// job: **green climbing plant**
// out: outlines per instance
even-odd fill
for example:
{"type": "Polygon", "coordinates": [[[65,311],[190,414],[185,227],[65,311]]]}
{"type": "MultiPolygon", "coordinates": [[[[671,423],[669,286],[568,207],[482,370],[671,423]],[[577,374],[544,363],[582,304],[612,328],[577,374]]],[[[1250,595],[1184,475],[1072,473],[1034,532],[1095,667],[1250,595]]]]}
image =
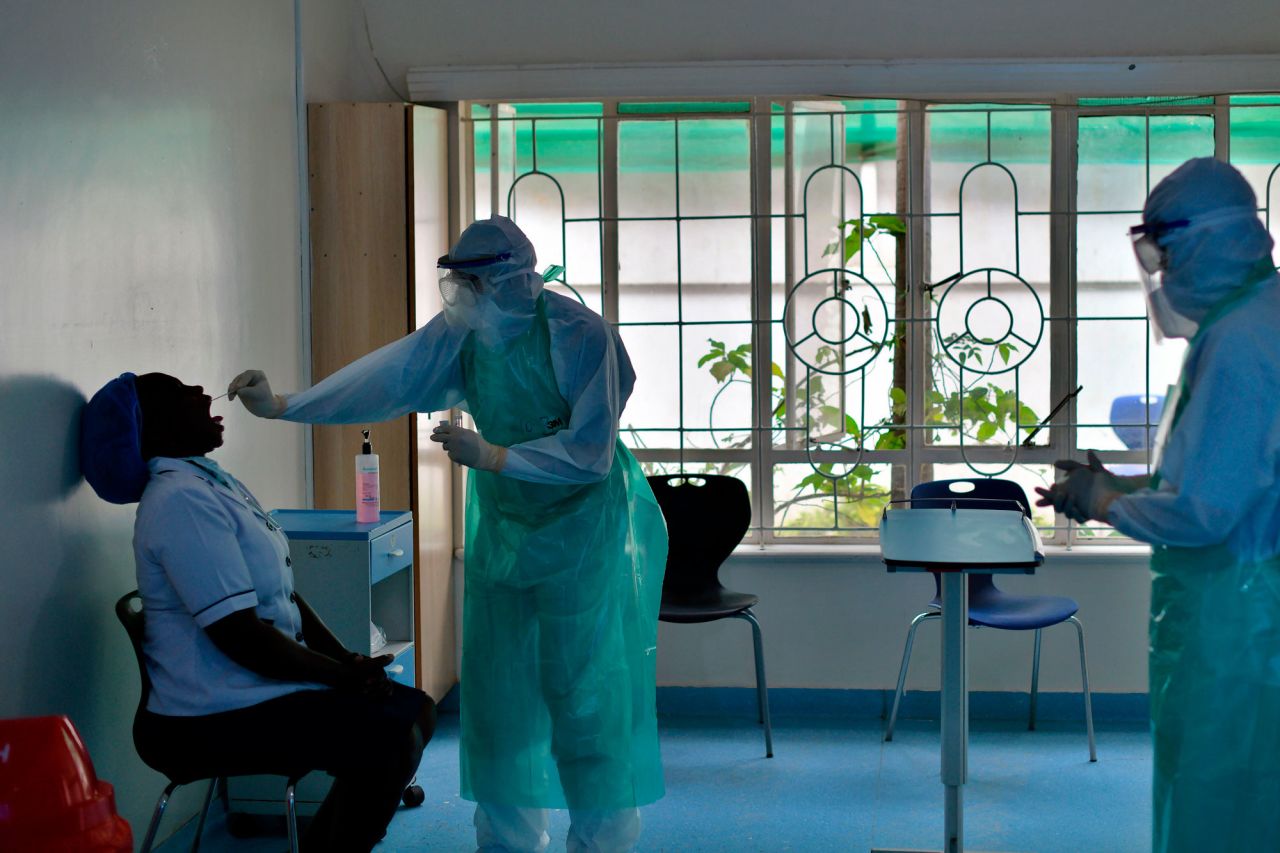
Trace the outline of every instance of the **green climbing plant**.
{"type": "MultiPolygon", "coordinates": [[[[1017,393],[988,380],[963,388],[959,365],[983,367],[985,351],[1007,364],[1018,351],[1016,344],[975,338],[966,332],[943,339],[943,351],[933,350],[930,354],[933,381],[926,395],[925,423],[935,427],[935,439],[950,431],[976,443],[1015,442],[1019,429],[1029,429],[1040,422],[1036,412],[1019,400],[1017,393]]],[[[807,413],[809,443],[893,450],[906,448],[907,391],[897,380],[889,391],[889,416],[869,425],[861,424],[836,403],[843,377],[824,374],[819,370],[838,366],[844,354],[829,345],[816,349],[816,370],[797,380],[791,392],[798,414],[807,413]]],[[[823,461],[801,480],[791,498],[774,504],[775,516],[789,528],[828,528],[834,513],[842,527],[876,527],[881,511],[893,497],[890,489],[874,482],[874,469],[865,463],[849,467],[823,461]]],[[[877,214],[839,222],[835,239],[824,248],[823,256],[845,268],[865,249],[901,294],[907,284],[891,273],[871,237],[881,233],[901,241],[906,235],[906,223],[899,215],[877,214]]],[[[733,384],[752,382],[754,361],[750,342],[730,348],[725,342],[708,337],[708,348],[698,361],[720,387],[710,403],[712,425],[717,402],[733,384]]],[[[770,363],[771,419],[774,430],[787,430],[787,376],[778,363],[770,363]]],[[[891,360],[903,358],[906,338],[897,330],[881,343],[866,344],[859,352],[871,348],[873,358],[889,347],[891,360]]],[[[692,473],[736,474],[746,463],[707,463],[686,470],[692,473]]],[[[716,442],[725,449],[744,449],[750,445],[751,434],[728,434],[716,442]]],[[[871,319],[864,311],[863,326],[870,329],[871,319]]],[[[660,466],[649,464],[650,474],[660,466]]]]}

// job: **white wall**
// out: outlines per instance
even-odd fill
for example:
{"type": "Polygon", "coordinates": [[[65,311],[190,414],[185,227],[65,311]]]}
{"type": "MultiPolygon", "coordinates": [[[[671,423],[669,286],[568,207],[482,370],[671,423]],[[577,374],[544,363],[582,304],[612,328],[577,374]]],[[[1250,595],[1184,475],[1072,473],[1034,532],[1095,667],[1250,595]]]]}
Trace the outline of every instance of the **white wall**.
{"type": "MultiPolygon", "coordinates": [[[[303,373],[293,2],[124,0],[109,4],[0,0],[0,336],[0,656],[0,717],[67,713],[82,733],[101,777],[115,784],[119,809],[140,837],[162,781],[136,758],[129,730],[139,691],[133,655],[111,609],[115,599],[135,586],[131,545],[133,506],[115,507],[98,499],[78,476],[78,409],[101,384],[123,371],[161,371],[213,388],[247,366],[265,367],[281,391],[300,386],[303,373]]],[[[302,35],[308,68],[306,100],[392,100],[369,55],[357,4],[348,0],[305,0],[302,35]]],[[[301,506],[305,500],[302,427],[257,422],[236,406],[214,403],[227,418],[226,445],[214,456],[244,479],[267,506],[301,506]]],[[[193,797],[178,797],[165,824],[172,830],[194,809],[193,797]]]]}
{"type": "Polygon", "coordinates": [[[888,60],[958,58],[1049,58],[1175,56],[1273,53],[1280,49],[1280,33],[1274,25],[1274,5],[1266,0],[1241,0],[1216,4],[1210,16],[1198,0],[1166,0],[1155,14],[1148,4],[1085,0],[1069,5],[1003,0],[963,3],[911,0],[891,4],[849,3],[842,0],[808,0],[799,4],[757,0],[705,0],[693,3],[682,0],[604,0],[588,3],[572,0],[424,3],[414,0],[381,0],[367,4],[374,43],[393,80],[401,80],[407,67],[426,66],[585,62],[671,62],[733,60],[888,60]]]}
{"type": "MultiPolygon", "coordinates": [[[[35,3],[0,2],[0,338],[0,699],[0,717],[67,713],[82,733],[100,775],[115,785],[118,806],[139,839],[162,781],[137,760],[129,731],[139,687],[132,652],[111,608],[115,599],[135,586],[131,539],[134,508],[103,503],[79,478],[76,448],[79,410],[84,398],[121,371],[161,371],[216,389],[243,367],[264,366],[282,388],[297,385],[301,360],[292,3],[139,0],[102,4],[57,0],[35,3]]],[[[244,479],[267,506],[298,506],[303,501],[302,428],[255,421],[236,406],[214,403],[226,419],[226,445],[214,456],[244,479]]],[[[190,804],[179,802],[171,828],[190,804]]]]}
{"type": "MultiPolygon", "coordinates": [[[[727,588],[760,596],[755,612],[762,627],[769,687],[891,690],[895,685],[908,625],[935,593],[929,575],[887,573],[874,548],[851,554],[822,553],[809,559],[796,558],[793,545],[778,556],[742,548],[725,565],[720,578],[727,588]]],[[[1097,692],[1142,693],[1147,689],[1147,614],[1150,582],[1146,556],[1140,553],[1108,558],[1098,549],[1079,548],[1048,555],[1046,566],[1034,576],[999,576],[997,586],[1012,593],[1066,595],[1078,601],[1088,649],[1091,688],[1097,692]]],[[[736,619],[701,625],[659,625],[658,683],[662,685],[747,687],[755,684],[749,625],[736,619]]],[[[970,688],[975,691],[1028,691],[1033,634],[983,629],[969,631],[970,688]]],[[[1076,632],[1068,625],[1044,631],[1040,687],[1046,691],[1080,691],[1076,632]]],[[[919,628],[907,688],[938,690],[940,630],[934,621],[919,628]]]]}
{"type": "MultiPolygon", "coordinates": [[[[344,101],[375,102],[399,100],[379,71],[370,51],[362,14],[361,4],[355,0],[302,0],[301,28],[306,102],[310,103],[344,101]]],[[[427,24],[422,31],[424,35],[433,32],[435,28],[427,24]]],[[[403,92],[403,73],[396,85],[403,92]]]]}

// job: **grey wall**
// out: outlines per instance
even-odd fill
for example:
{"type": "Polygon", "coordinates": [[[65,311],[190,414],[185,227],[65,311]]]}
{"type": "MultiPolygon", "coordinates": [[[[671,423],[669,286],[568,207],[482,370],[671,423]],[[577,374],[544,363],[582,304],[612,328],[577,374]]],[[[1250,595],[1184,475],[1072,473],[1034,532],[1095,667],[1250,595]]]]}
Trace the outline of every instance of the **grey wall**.
{"type": "Polygon", "coordinates": [[[1022,0],[984,0],[974,3],[915,0],[879,4],[828,0],[782,3],[771,0],[600,0],[588,3],[577,0],[482,0],[466,3],[378,0],[367,3],[374,44],[393,80],[402,80],[407,67],[421,66],[588,62],[677,62],[707,60],[867,60],[1127,57],[1273,53],[1280,49],[1280,30],[1274,24],[1275,4],[1266,0],[1236,0],[1214,4],[1211,15],[1199,0],[1165,0],[1156,11],[1146,3],[1081,0],[1070,5],[1022,0]]]}
{"type": "MultiPolygon", "coordinates": [[[[395,101],[400,99],[381,75],[370,51],[361,4],[355,0],[302,0],[302,37],[306,101],[312,102],[354,101],[363,102],[395,101]]],[[[435,28],[427,21],[419,33],[420,37],[429,39],[435,28]]],[[[391,78],[400,92],[406,92],[402,73],[399,78],[391,78]]]]}
{"type": "MultiPolygon", "coordinates": [[[[298,226],[292,3],[135,0],[107,4],[52,0],[35,3],[0,1],[0,395],[0,717],[67,713],[83,735],[100,775],[116,786],[118,806],[140,836],[161,780],[135,757],[129,730],[138,692],[136,665],[111,608],[117,597],[135,586],[131,538],[134,509],[101,502],[79,479],[75,446],[82,400],[120,371],[163,371],[211,387],[223,386],[240,368],[262,366],[285,388],[296,384],[300,367],[298,226]]],[[[252,421],[237,405],[213,404],[227,415],[226,446],[214,456],[244,479],[267,505],[298,506],[303,498],[301,428],[252,421]]]]}
{"type": "MultiPolygon", "coordinates": [[[[800,557],[795,545],[779,554],[741,549],[723,568],[720,579],[729,588],[761,597],[754,611],[762,625],[769,687],[882,690],[894,688],[909,622],[934,595],[929,575],[887,573],[875,549],[800,557]]],[[[996,585],[1009,592],[1070,596],[1078,602],[1088,644],[1091,689],[1101,692],[1140,693],[1147,691],[1147,613],[1150,583],[1145,548],[1132,547],[1123,555],[1087,548],[1052,552],[1036,576],[1000,576],[996,585]]],[[[658,682],[665,685],[746,687],[755,684],[749,625],[736,619],[701,625],[659,625],[658,682]]],[[[970,688],[976,691],[1027,691],[1029,684],[1033,634],[983,629],[970,631],[970,688]]],[[[1080,691],[1076,632],[1068,625],[1044,631],[1040,686],[1045,691],[1080,691]]],[[[937,622],[919,628],[907,688],[938,690],[941,634],[937,622]]]]}

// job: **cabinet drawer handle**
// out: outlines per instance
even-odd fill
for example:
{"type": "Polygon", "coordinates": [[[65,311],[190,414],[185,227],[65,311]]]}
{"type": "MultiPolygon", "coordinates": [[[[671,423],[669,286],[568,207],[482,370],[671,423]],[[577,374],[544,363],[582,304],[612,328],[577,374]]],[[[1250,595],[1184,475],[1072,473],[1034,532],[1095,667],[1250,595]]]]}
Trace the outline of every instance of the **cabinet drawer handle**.
{"type": "Polygon", "coordinates": [[[404,549],[398,548],[387,553],[387,557],[400,557],[404,555],[404,549]]]}

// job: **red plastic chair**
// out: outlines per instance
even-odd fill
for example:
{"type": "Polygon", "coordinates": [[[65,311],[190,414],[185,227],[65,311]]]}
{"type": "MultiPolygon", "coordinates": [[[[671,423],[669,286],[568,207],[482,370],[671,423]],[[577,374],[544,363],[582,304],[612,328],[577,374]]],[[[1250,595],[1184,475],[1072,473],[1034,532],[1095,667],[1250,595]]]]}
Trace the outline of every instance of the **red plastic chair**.
{"type": "Polygon", "coordinates": [[[113,785],[97,778],[94,767],[78,731],[65,715],[0,720],[0,850],[18,853],[132,853],[133,837],[128,823],[116,813],[113,785]]]}

